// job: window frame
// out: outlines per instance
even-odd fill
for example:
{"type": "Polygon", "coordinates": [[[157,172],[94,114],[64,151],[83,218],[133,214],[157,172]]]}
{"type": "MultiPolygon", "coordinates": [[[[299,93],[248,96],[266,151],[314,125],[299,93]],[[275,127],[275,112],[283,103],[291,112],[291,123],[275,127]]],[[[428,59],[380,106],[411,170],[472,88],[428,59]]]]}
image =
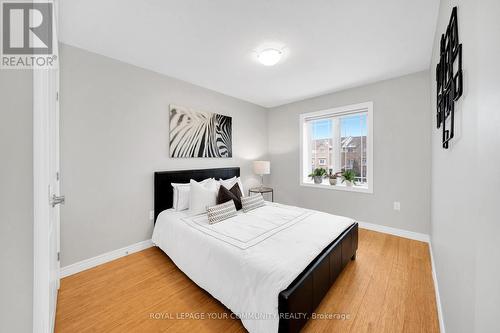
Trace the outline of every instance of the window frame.
{"type": "Polygon", "coordinates": [[[299,138],[300,142],[299,175],[299,180],[300,186],[324,189],[366,193],[373,194],[374,183],[373,170],[373,101],[355,104],[354,104],[317,111],[312,112],[302,113],[299,116],[299,138]],[[308,138],[304,138],[306,122],[306,118],[329,116],[327,115],[338,116],[343,114],[356,113],[358,112],[367,112],[367,145],[366,149],[367,171],[367,186],[356,186],[348,187],[342,184],[333,186],[328,184],[317,184],[306,182],[304,182],[305,175],[303,170],[307,170],[307,166],[304,164],[310,162],[304,158],[304,147],[308,147],[308,138]]]}

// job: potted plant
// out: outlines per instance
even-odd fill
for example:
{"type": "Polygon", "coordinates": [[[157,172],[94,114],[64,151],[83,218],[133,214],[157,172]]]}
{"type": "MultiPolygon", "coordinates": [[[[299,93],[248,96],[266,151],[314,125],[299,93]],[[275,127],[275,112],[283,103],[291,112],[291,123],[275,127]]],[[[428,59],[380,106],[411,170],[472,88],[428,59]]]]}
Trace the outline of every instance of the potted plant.
{"type": "Polygon", "coordinates": [[[355,180],[356,176],[354,171],[352,170],[346,170],[342,172],[342,183],[345,182],[346,184],[346,186],[350,187],[354,185],[352,184],[356,185],[355,180]]]}
{"type": "Polygon", "coordinates": [[[308,176],[311,177],[313,179],[315,184],[321,184],[323,180],[327,175],[327,171],[323,168],[317,168],[313,170],[313,172],[308,176]]]}
{"type": "Polygon", "coordinates": [[[340,173],[338,172],[336,173],[330,173],[329,177],[329,181],[330,185],[337,185],[337,181],[339,176],[340,176],[340,173]]]}

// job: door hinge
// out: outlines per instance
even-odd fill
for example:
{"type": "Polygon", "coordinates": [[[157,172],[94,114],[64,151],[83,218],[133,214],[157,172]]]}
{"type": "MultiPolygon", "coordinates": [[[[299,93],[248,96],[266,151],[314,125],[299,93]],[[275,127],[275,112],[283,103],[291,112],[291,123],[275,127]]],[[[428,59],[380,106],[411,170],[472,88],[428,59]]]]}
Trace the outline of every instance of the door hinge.
{"type": "Polygon", "coordinates": [[[57,252],[57,261],[60,261],[60,252],[57,252]]]}
{"type": "Polygon", "coordinates": [[[59,181],[60,179],[60,173],[58,172],[56,172],[56,180],[59,181]]]}
{"type": "Polygon", "coordinates": [[[56,92],[56,101],[59,101],[59,92],[56,92]]]}

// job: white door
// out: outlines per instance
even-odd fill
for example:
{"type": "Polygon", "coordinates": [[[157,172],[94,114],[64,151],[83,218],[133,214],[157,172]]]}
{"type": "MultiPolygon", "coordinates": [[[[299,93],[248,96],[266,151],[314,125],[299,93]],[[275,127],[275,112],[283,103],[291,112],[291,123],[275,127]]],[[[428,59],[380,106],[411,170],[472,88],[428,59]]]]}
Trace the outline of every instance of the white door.
{"type": "Polygon", "coordinates": [[[59,86],[58,81],[59,73],[57,69],[50,70],[49,78],[51,89],[51,101],[49,109],[50,114],[49,123],[49,185],[49,201],[50,205],[49,210],[49,267],[50,273],[49,282],[50,286],[49,303],[49,315],[51,319],[51,333],[53,330],[57,300],[57,294],[60,284],[60,239],[59,235],[60,225],[60,204],[64,203],[64,198],[60,192],[60,161],[59,110],[59,94],[58,90],[59,86]]]}
{"type": "MultiPolygon", "coordinates": [[[[59,242],[60,218],[60,205],[65,201],[60,192],[60,176],[59,97],[59,69],[33,69],[33,120],[34,178],[34,279],[33,302],[33,332],[47,333],[54,331],[57,297],[60,281],[59,242]]],[[[54,53],[59,56],[57,49],[57,19],[54,28],[54,53]]],[[[57,1],[54,2],[56,8],[57,1]]]]}
{"type": "MultiPolygon", "coordinates": [[[[49,87],[48,91],[49,103],[49,171],[49,228],[48,232],[49,236],[49,306],[50,332],[54,331],[55,320],[58,290],[60,286],[60,205],[64,203],[64,196],[61,195],[60,180],[61,182],[60,163],[60,125],[59,102],[59,68],[54,69],[50,69],[48,73],[48,81],[49,87]]],[[[54,40],[57,41],[57,15],[53,15],[56,19],[54,26],[54,40]]],[[[54,54],[59,57],[58,46],[56,42],[54,48],[54,54]]],[[[57,2],[54,0],[54,14],[57,14],[57,2]]]]}
{"type": "Polygon", "coordinates": [[[33,117],[34,135],[34,268],[34,301],[33,316],[34,332],[40,333],[53,332],[55,320],[55,314],[57,302],[57,293],[60,281],[59,272],[59,242],[60,204],[64,202],[64,198],[60,194],[59,147],[59,128],[58,69],[47,69],[41,70],[35,69],[34,74],[34,113],[33,117]]]}

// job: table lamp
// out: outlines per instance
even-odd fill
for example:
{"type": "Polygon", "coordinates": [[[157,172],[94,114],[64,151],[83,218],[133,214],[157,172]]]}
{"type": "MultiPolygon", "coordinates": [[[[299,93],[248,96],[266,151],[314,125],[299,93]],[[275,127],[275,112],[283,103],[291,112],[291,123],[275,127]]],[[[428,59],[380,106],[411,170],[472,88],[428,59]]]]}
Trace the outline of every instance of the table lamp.
{"type": "Polygon", "coordinates": [[[260,184],[261,190],[263,187],[263,176],[269,174],[270,174],[270,161],[254,161],[253,164],[253,172],[256,174],[261,176],[261,186],[260,184]]]}

